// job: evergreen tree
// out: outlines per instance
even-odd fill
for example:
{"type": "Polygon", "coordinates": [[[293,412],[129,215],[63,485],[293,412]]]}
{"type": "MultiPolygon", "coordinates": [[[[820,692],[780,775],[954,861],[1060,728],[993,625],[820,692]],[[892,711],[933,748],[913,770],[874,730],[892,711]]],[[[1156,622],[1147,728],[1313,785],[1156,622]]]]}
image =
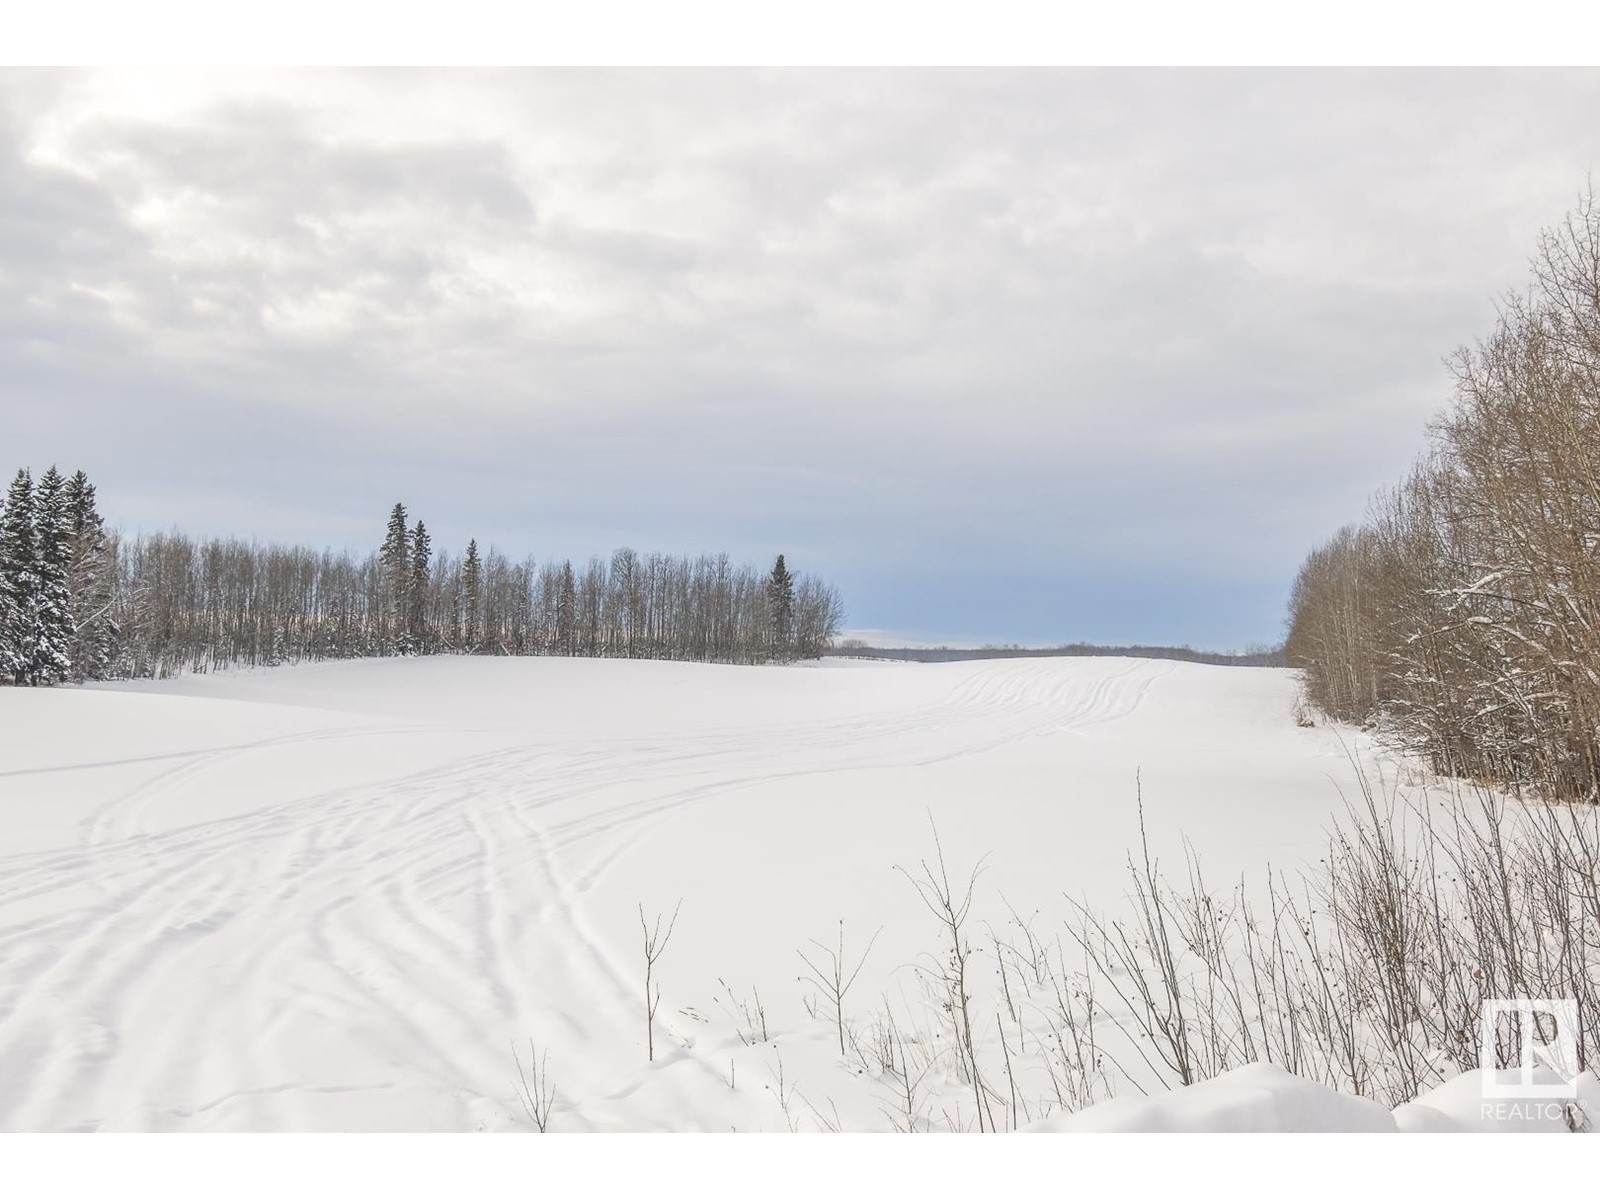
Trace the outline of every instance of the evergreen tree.
{"type": "Polygon", "coordinates": [[[430,579],[431,540],[422,521],[418,520],[411,537],[411,570],[409,607],[411,648],[413,653],[426,653],[428,648],[427,609],[430,579]]]}
{"type": "Polygon", "coordinates": [[[397,502],[392,509],[385,538],[380,553],[380,559],[385,593],[387,624],[384,652],[404,654],[410,652],[410,590],[411,566],[405,505],[397,502]]]}
{"type": "Polygon", "coordinates": [[[71,672],[71,651],[74,638],[69,582],[72,553],[71,522],[66,493],[66,481],[53,464],[40,479],[34,499],[38,586],[35,621],[36,634],[30,673],[35,684],[54,684],[67,679],[71,672]]]}
{"type": "Polygon", "coordinates": [[[794,580],[786,566],[784,555],[779,553],[767,583],[767,595],[773,656],[786,661],[791,655],[795,595],[794,580]]]}
{"type": "Polygon", "coordinates": [[[285,630],[282,625],[274,625],[271,644],[264,664],[268,667],[274,667],[282,665],[289,660],[285,630]]]}
{"type": "Polygon", "coordinates": [[[0,669],[10,674],[18,685],[31,682],[37,634],[37,615],[39,586],[33,485],[29,471],[20,469],[10,485],[0,526],[0,609],[5,624],[0,629],[0,669]]]}
{"type": "Polygon", "coordinates": [[[65,488],[71,550],[68,578],[73,636],[71,651],[72,678],[78,681],[108,678],[119,630],[111,614],[113,574],[111,549],[95,500],[95,488],[81,469],[68,479],[65,488]]]}
{"type": "MultiPolygon", "coordinates": [[[[4,541],[0,540],[0,674],[14,676],[15,670],[13,647],[19,624],[19,612],[16,599],[8,582],[9,578],[8,561],[5,556],[4,541]]],[[[9,506],[4,498],[0,498],[0,539],[7,524],[9,506]]]]}
{"type": "Polygon", "coordinates": [[[481,606],[482,600],[482,587],[481,566],[475,540],[469,540],[462,572],[462,586],[464,610],[464,626],[463,647],[467,653],[476,653],[482,640],[481,606]]]}

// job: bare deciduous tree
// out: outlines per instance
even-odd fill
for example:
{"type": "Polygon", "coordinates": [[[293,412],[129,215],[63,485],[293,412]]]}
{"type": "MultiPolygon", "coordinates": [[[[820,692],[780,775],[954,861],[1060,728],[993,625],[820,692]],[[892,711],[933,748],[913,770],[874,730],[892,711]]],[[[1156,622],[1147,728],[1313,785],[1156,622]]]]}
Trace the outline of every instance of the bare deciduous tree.
{"type": "Polygon", "coordinates": [[[1375,497],[1366,520],[1341,532],[1306,558],[1292,593],[1286,657],[1303,672],[1308,699],[1334,718],[1374,726],[1448,774],[1530,788],[1555,798],[1596,798],[1600,785],[1600,208],[1591,189],[1563,222],[1542,235],[1528,293],[1504,297],[1494,333],[1454,356],[1454,400],[1434,424],[1432,449],[1400,486],[1375,497]]]}
{"type": "Polygon", "coordinates": [[[647,921],[642,903],[637,907],[643,935],[643,951],[645,962],[645,1004],[647,1019],[647,1049],[648,1061],[653,1061],[653,1037],[654,1021],[660,999],[660,987],[654,984],[654,974],[655,964],[664,952],[674,930],[681,903],[680,899],[663,935],[661,928],[661,917],[658,913],[653,926],[647,921]]]}

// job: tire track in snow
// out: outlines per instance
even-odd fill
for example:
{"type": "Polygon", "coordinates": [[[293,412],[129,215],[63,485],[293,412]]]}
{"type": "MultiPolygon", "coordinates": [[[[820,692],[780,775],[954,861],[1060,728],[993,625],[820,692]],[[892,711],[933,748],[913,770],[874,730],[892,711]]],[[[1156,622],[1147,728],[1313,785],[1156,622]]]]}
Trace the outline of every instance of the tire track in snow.
{"type": "Polygon", "coordinates": [[[596,1045],[639,1036],[634,963],[592,931],[582,897],[662,821],[729,791],[863,767],[924,765],[982,753],[1013,741],[1107,723],[1134,711],[1171,664],[1111,663],[1069,673],[1035,661],[981,664],[961,672],[932,700],[864,716],[642,739],[613,736],[564,743],[537,735],[386,781],[357,784],[159,832],[138,830],[146,807],[212,773],[221,785],[256,752],[430,733],[414,726],[320,731],[195,752],[101,805],[83,825],[77,849],[0,857],[0,1089],[0,1126],[143,1125],[178,1127],[245,1110],[290,1127],[326,1098],[406,1088],[433,1092],[452,1119],[467,1121],[475,1103],[504,1103],[507,1048],[500,1032],[550,1008],[537,981],[540,970],[560,972],[563,993],[585,996],[585,1011],[565,1014],[571,1031],[596,1045]],[[361,1082],[309,1078],[295,1048],[307,1025],[348,1041],[367,1076],[361,1082]],[[59,901],[52,913],[12,917],[42,897],[59,901]]]}

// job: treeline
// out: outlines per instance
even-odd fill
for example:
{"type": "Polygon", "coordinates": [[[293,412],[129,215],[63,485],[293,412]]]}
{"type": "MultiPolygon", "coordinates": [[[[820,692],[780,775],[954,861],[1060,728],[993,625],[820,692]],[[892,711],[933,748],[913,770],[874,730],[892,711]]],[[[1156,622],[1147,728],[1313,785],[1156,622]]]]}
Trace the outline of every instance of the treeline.
{"type": "Polygon", "coordinates": [[[1541,236],[1528,292],[1505,298],[1493,335],[1454,358],[1454,401],[1435,423],[1431,450],[1400,485],[1375,497],[1365,522],[1345,528],[1306,559],[1293,589],[1287,645],[1288,661],[1303,670],[1308,697],[1332,717],[1380,727],[1443,772],[1594,800],[1600,783],[1600,289],[1600,215],[1591,189],[1576,211],[1541,236]]]}
{"type": "Polygon", "coordinates": [[[1075,643],[1043,648],[1028,648],[1016,645],[987,645],[977,648],[927,647],[874,647],[859,639],[846,639],[829,652],[836,655],[918,662],[946,662],[1008,658],[1093,657],[1109,656],[1175,660],[1212,665],[1259,667],[1281,667],[1285,665],[1283,650],[1270,648],[1250,649],[1238,654],[1200,651],[1187,647],[1133,645],[1111,646],[1075,643]]]}
{"type": "Polygon", "coordinates": [[[68,680],[146,677],[313,660],[413,654],[574,655],[749,663],[816,657],[829,645],[843,618],[838,592],[815,577],[790,572],[781,554],[769,572],[732,564],[726,556],[677,557],[624,550],[587,563],[512,561],[493,549],[481,554],[474,540],[460,556],[434,550],[426,525],[395,504],[382,546],[367,556],[231,539],[196,540],[179,533],[157,533],[124,540],[105,530],[90,483],[81,472],[66,481],[51,467],[35,488],[26,469],[13,481],[0,522],[0,658],[11,682],[42,685],[68,680]]]}

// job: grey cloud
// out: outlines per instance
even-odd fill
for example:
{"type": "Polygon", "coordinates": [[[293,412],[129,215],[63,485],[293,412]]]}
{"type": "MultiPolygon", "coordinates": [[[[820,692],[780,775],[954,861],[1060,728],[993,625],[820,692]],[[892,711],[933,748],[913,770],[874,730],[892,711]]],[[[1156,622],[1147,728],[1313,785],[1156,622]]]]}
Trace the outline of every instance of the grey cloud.
{"type": "MultiPolygon", "coordinates": [[[[912,629],[897,576],[1005,570],[1028,553],[1103,573],[1164,562],[1241,581],[1286,580],[1301,548],[1358,509],[1420,447],[1426,415],[1447,393],[1441,357],[1488,327],[1493,292],[1519,282],[1538,227],[1569,205],[1600,146],[1592,120],[1600,77],[1590,72],[559,72],[255,76],[158,118],[93,99],[96,76],[6,76],[0,132],[0,403],[29,406],[20,452],[31,459],[97,457],[130,500],[132,522],[171,518],[192,494],[225,525],[219,498],[236,489],[234,517],[272,535],[344,541],[397,492],[438,515],[443,535],[491,528],[531,549],[578,553],[620,539],[678,549],[802,544],[858,580],[861,622],[912,629]]],[[[1198,614],[1193,639],[1230,636],[1225,617],[1198,614]]]]}

